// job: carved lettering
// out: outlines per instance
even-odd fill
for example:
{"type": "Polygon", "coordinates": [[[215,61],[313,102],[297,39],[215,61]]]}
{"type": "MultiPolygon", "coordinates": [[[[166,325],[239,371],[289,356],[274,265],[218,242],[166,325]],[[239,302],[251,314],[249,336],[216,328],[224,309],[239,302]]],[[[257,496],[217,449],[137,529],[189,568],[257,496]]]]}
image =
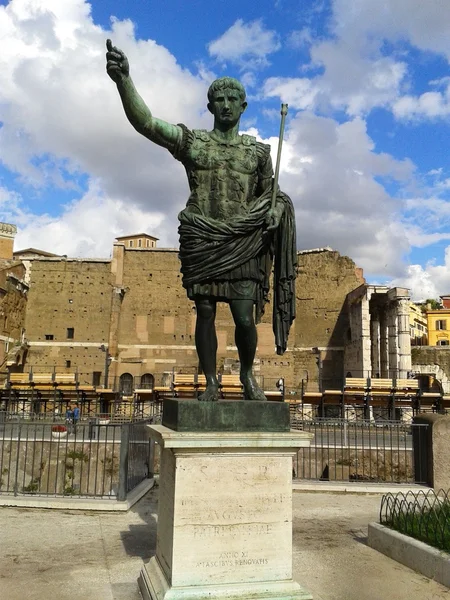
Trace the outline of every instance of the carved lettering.
{"type": "MultiPolygon", "coordinates": [[[[238,556],[240,554],[237,552],[232,552],[228,553],[224,552],[226,553],[221,553],[219,559],[215,560],[206,560],[197,562],[196,565],[197,568],[215,568],[234,567],[238,566],[261,565],[267,565],[269,561],[267,558],[235,558],[234,561],[229,559],[223,559],[222,557],[227,554],[230,554],[238,556]]],[[[242,554],[248,555],[248,553],[244,552],[242,554]]]]}
{"type": "Polygon", "coordinates": [[[198,525],[194,526],[193,530],[194,537],[206,538],[207,537],[222,537],[229,536],[234,537],[247,534],[254,535],[270,535],[272,532],[272,524],[263,524],[245,523],[243,524],[217,525],[198,525]]]}

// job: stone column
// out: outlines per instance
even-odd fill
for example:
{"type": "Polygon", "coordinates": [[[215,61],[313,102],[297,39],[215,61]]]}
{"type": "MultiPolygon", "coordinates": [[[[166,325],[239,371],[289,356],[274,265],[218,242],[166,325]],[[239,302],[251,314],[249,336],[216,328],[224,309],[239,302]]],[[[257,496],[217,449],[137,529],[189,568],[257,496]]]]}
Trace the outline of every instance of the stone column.
{"type": "Polygon", "coordinates": [[[407,378],[409,370],[411,372],[411,348],[410,325],[410,316],[409,318],[410,304],[408,298],[399,298],[396,304],[397,314],[398,338],[398,345],[399,365],[398,378],[407,378]]]}
{"type": "Polygon", "coordinates": [[[372,369],[371,354],[371,326],[369,304],[369,298],[366,294],[361,300],[361,348],[362,354],[361,359],[361,373],[360,377],[368,377],[371,373],[372,369]]]}
{"type": "Polygon", "coordinates": [[[375,378],[378,374],[381,378],[380,353],[380,319],[378,309],[374,309],[371,315],[371,323],[370,321],[371,329],[371,359],[372,369],[371,376],[375,378]]]}
{"type": "Polygon", "coordinates": [[[388,378],[389,374],[389,366],[388,343],[388,337],[387,314],[387,310],[385,306],[379,311],[380,327],[380,372],[381,378],[388,378]]]}
{"type": "Polygon", "coordinates": [[[397,311],[395,302],[390,302],[389,304],[387,316],[388,326],[388,339],[389,361],[389,377],[394,378],[398,377],[398,364],[399,360],[398,351],[397,324],[397,311]]]}

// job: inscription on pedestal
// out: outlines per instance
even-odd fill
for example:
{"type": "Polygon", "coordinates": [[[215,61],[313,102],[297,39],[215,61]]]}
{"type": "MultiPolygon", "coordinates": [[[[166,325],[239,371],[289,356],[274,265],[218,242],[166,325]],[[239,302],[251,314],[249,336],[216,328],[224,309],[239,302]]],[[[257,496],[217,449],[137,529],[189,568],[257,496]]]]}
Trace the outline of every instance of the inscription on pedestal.
{"type": "Polygon", "coordinates": [[[173,584],[190,586],[199,581],[203,584],[290,579],[292,575],[292,531],[291,510],[292,496],[290,475],[291,471],[291,456],[267,455],[228,456],[224,454],[213,457],[205,455],[178,457],[176,473],[176,493],[173,522],[174,537],[173,554],[173,584]],[[280,473],[287,473],[285,478],[280,473]]]}

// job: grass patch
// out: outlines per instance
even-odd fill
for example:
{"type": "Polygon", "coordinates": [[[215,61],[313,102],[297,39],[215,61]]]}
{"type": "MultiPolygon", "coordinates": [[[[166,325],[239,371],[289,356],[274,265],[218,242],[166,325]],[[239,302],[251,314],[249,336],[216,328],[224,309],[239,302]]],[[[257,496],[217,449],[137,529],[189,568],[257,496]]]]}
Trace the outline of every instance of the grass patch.
{"type": "Polygon", "coordinates": [[[401,511],[392,513],[381,522],[383,524],[402,533],[428,544],[436,548],[450,553],[450,503],[446,500],[441,502],[436,502],[431,506],[424,506],[420,507],[409,504],[404,505],[401,511]]]}

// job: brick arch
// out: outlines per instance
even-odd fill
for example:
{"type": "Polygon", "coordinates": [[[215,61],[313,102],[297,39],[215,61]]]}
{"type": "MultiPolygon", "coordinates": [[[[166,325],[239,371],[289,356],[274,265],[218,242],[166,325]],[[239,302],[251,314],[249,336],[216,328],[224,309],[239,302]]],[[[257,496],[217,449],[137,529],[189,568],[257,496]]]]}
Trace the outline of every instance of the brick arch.
{"type": "Polygon", "coordinates": [[[423,375],[433,375],[440,382],[444,394],[450,394],[450,381],[448,376],[440,366],[436,364],[413,364],[413,371],[418,374],[423,375]]]}

